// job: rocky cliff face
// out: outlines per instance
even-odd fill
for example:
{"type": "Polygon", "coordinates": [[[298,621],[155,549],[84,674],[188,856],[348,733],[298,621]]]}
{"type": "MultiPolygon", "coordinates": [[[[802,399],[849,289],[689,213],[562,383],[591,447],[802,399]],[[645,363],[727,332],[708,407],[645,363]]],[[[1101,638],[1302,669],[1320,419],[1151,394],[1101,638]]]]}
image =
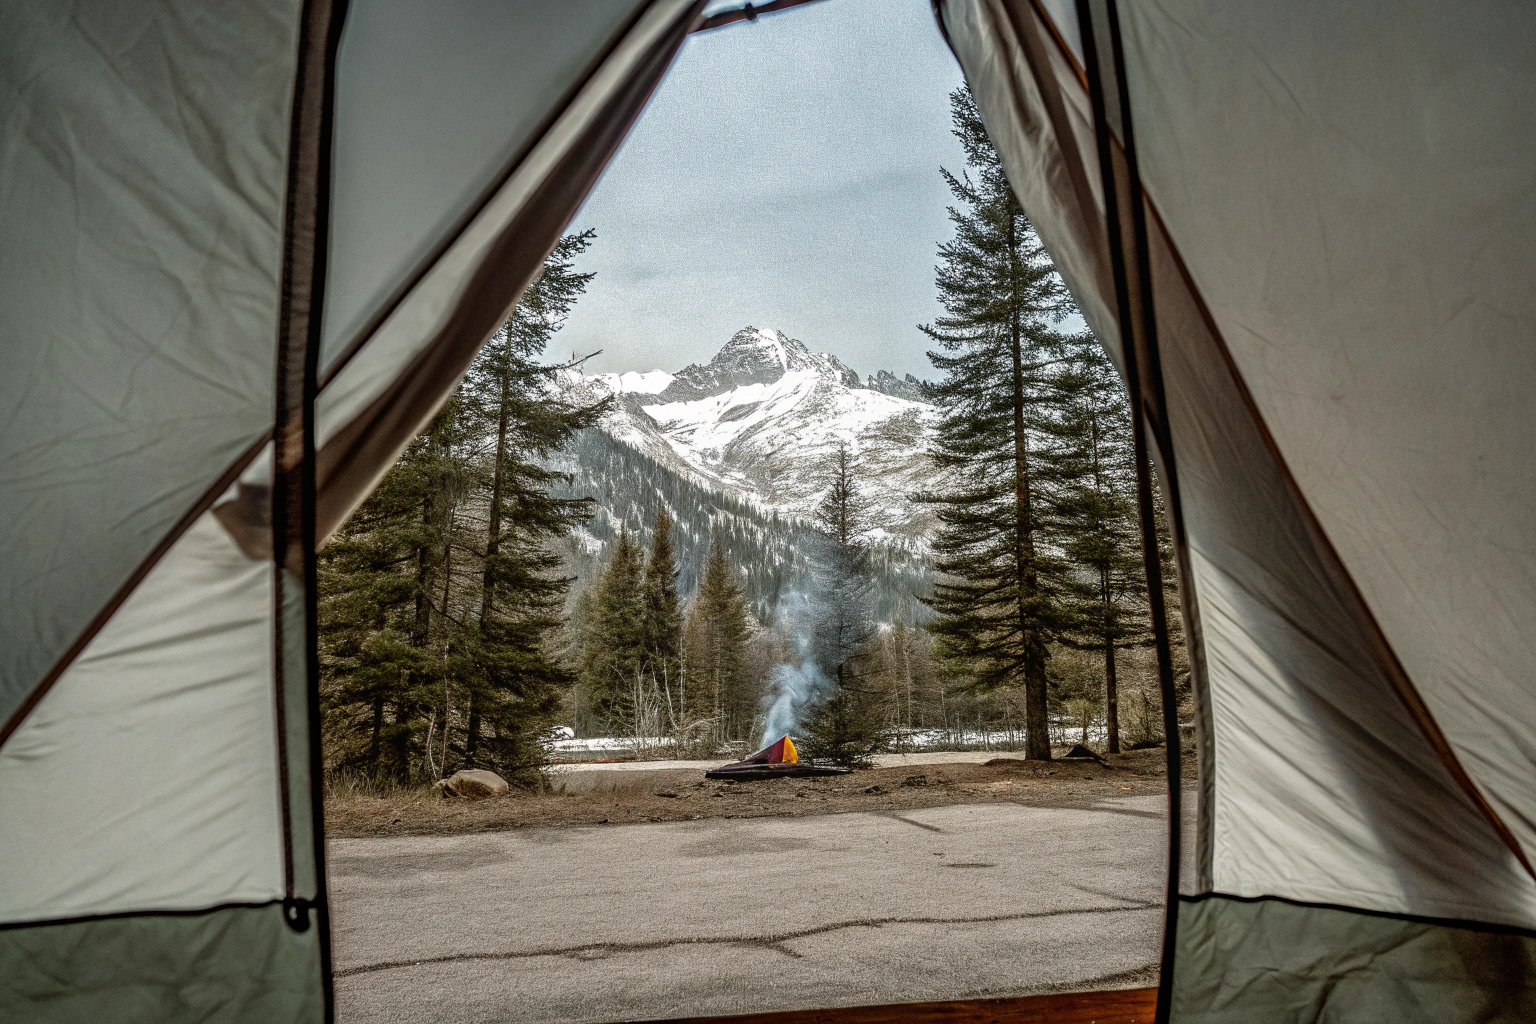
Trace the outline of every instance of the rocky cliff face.
{"type": "Polygon", "coordinates": [[[865,386],[874,391],[915,402],[921,402],[923,399],[921,382],[911,374],[907,374],[904,379],[899,379],[893,374],[882,369],[878,374],[867,379],[865,386]]]}
{"type": "Polygon", "coordinates": [[[788,373],[807,372],[838,381],[851,388],[862,387],[858,375],[833,355],[810,352],[804,344],[775,330],[765,330],[749,326],[736,333],[707,365],[691,365],[678,372],[657,398],[662,403],[688,402],[716,396],[752,384],[772,385],[788,373]]]}

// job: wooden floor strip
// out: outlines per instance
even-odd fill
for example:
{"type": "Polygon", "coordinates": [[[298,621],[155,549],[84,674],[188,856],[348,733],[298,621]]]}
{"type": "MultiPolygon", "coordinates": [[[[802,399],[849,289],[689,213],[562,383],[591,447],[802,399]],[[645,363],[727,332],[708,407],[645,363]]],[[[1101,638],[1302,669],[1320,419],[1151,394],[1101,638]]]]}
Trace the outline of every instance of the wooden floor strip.
{"type": "Polygon", "coordinates": [[[656,1024],[1153,1024],[1157,989],[1141,988],[1087,992],[1060,993],[1000,999],[894,1004],[680,1019],[656,1024]]]}

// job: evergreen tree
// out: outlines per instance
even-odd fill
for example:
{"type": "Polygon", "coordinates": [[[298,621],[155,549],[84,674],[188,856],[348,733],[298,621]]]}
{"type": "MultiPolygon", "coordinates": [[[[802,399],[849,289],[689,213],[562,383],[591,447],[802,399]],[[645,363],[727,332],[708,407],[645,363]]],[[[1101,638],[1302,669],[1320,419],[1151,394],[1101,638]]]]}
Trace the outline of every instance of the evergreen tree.
{"type": "Polygon", "coordinates": [[[569,587],[549,544],[585,518],[591,502],[550,494],[565,479],[543,468],[543,462],[599,416],[604,406],[578,407],[551,397],[550,380],[560,369],[535,362],[591,276],[574,272],[571,263],[591,239],[586,235],[565,239],[428,430],[415,441],[320,556],[322,682],[329,749],[333,763],[403,780],[437,778],[461,765],[485,764],[512,778],[529,778],[544,756],[540,741],[569,678],[546,652],[569,587]]]}
{"type": "Polygon", "coordinates": [[[700,584],[689,611],[686,633],[686,671],[695,702],[707,700],[716,738],[722,741],[746,737],[753,724],[756,695],[748,693],[745,656],[751,630],[741,586],[727,560],[721,542],[717,539],[712,547],[700,584]]]}
{"type": "Polygon", "coordinates": [[[1128,398],[1120,376],[1091,335],[1078,338],[1070,371],[1063,375],[1062,389],[1071,399],[1060,433],[1070,442],[1075,461],[1062,511],[1071,531],[1065,547],[1066,555],[1086,572],[1087,579],[1077,601],[1077,645],[1103,652],[1103,703],[1108,751],[1120,753],[1117,647],[1150,642],[1145,570],[1142,562],[1133,449],[1128,398]]]}
{"type": "Polygon", "coordinates": [[[466,405],[477,413],[479,429],[495,435],[488,465],[481,464],[481,482],[487,502],[475,671],[470,675],[464,761],[473,766],[482,758],[482,722],[492,722],[495,733],[490,763],[508,772],[527,771],[544,760],[538,740],[549,727],[561,696],[571,685],[570,675],[549,654],[550,638],[559,627],[570,578],[561,574],[561,560],[549,543],[589,518],[591,500],[554,497],[550,490],[565,478],[545,468],[548,458],[599,417],[607,405],[575,406],[552,396],[551,382],[560,368],[537,363],[593,275],[574,271],[574,260],[590,245],[592,231],[562,238],[499,332],[488,342],[465,381],[466,405]]]}
{"type": "Polygon", "coordinates": [[[824,534],[814,572],[817,588],[812,656],[831,685],[802,713],[802,728],[810,755],[847,765],[864,763],[883,744],[885,732],[868,663],[874,627],[868,608],[871,584],[866,547],[860,536],[867,528],[867,505],[858,487],[856,462],[847,445],[840,442],[830,461],[827,490],[813,517],[824,534]]]}
{"type": "Polygon", "coordinates": [[[404,781],[441,763],[440,728],[449,706],[443,695],[463,683],[474,641],[455,605],[455,581],[463,583],[466,561],[459,514],[475,480],[470,460],[474,442],[458,395],[449,400],[426,433],[415,439],[377,489],[319,555],[321,677],[326,687],[326,706],[341,764],[404,781]],[[360,731],[367,735],[366,746],[356,745],[360,731]]]}
{"type": "Polygon", "coordinates": [[[647,660],[644,581],[640,546],[623,530],[600,577],[596,581],[583,633],[579,669],[583,691],[582,701],[600,729],[611,735],[626,734],[634,723],[634,680],[644,671],[647,660]]]}
{"type": "Polygon", "coordinates": [[[974,689],[1021,685],[1025,699],[1026,756],[1049,760],[1047,645],[1071,625],[1066,602],[1078,586],[1057,544],[1059,523],[1051,489],[1058,471],[1052,430],[1061,402],[1055,377],[1064,350],[1055,326],[1075,308],[1017,201],[967,88],[950,96],[955,129],[968,161],[962,177],[942,172],[958,205],[949,209],[956,236],[941,247],[937,283],[945,315],[920,328],[940,346],[928,356],[943,378],[926,387],[927,398],[941,409],[941,418],[931,455],[952,481],[942,492],[919,496],[935,506],[939,527],[934,542],[939,580],[928,603],[938,615],[931,627],[946,655],[964,665],[974,689]]]}
{"type": "MultiPolygon", "coordinates": [[[[646,650],[650,671],[669,692],[673,685],[680,685],[681,644],[682,622],[678,604],[677,583],[679,571],[672,541],[672,520],[664,506],[657,510],[653,525],[652,543],[644,572],[644,629],[646,650]]],[[[680,690],[676,715],[686,715],[686,693],[680,690]]]]}

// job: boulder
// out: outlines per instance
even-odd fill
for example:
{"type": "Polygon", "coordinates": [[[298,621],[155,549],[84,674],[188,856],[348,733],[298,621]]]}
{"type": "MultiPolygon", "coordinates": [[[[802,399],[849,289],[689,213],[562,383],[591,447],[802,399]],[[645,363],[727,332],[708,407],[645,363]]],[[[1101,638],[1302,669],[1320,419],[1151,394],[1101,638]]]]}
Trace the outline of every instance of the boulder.
{"type": "Polygon", "coordinates": [[[509,791],[509,785],[505,779],[492,771],[481,769],[465,769],[457,772],[453,775],[436,783],[435,787],[443,797],[471,799],[480,799],[504,795],[509,791]]]}

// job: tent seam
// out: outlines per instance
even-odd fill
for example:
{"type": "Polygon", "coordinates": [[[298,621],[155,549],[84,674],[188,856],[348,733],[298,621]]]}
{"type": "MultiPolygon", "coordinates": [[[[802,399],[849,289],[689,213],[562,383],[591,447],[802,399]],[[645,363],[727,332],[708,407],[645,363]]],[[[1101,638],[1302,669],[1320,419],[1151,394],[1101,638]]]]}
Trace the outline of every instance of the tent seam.
{"type": "Polygon", "coordinates": [[[171,528],[103,607],[0,729],[0,748],[10,739],[41,701],[127,601],[175,544],[240,476],[272,438],[272,431],[269,427],[243,454],[233,461],[171,528]]]}
{"type": "Polygon", "coordinates": [[[152,909],[77,915],[68,917],[14,922],[0,922],[0,932],[37,928],[42,928],[100,921],[128,919],[146,917],[190,917],[210,915],[226,910],[237,909],[260,909],[275,906],[282,906],[285,902],[283,896],[264,901],[239,901],[216,904],[201,908],[181,909],[152,909]]]}
{"type": "Polygon", "coordinates": [[[1332,903],[1305,900],[1274,894],[1247,896],[1214,890],[1194,895],[1180,895],[1179,903],[1194,904],[1219,900],[1253,904],[1268,902],[1278,902],[1302,908],[1332,910],[1370,917],[1404,921],[1415,923],[1536,939],[1536,929],[1467,918],[1450,918],[1379,910],[1332,903]]]}
{"type": "Polygon", "coordinates": [[[1160,360],[1142,183],[1137,160],[1116,0],[1077,0],[1076,5],[1088,81],[1104,200],[1104,223],[1116,296],[1116,313],[1132,413],[1139,512],[1149,608],[1153,620],[1164,723],[1169,817],[1166,907],[1155,1021],[1170,1019],[1178,927],[1178,907],[1182,854],[1181,740],[1151,479],[1150,448],[1153,444],[1162,456],[1163,478],[1173,517],[1179,518],[1178,482],[1160,360]],[[1122,167],[1113,163],[1113,130],[1108,117],[1104,60],[1096,42],[1095,7],[1103,13],[1108,31],[1109,71],[1113,74],[1122,136],[1122,167]],[[1121,206],[1122,173],[1136,262],[1134,282],[1128,261],[1121,206]],[[1138,341],[1146,347],[1146,365],[1143,369],[1138,341]]]}

